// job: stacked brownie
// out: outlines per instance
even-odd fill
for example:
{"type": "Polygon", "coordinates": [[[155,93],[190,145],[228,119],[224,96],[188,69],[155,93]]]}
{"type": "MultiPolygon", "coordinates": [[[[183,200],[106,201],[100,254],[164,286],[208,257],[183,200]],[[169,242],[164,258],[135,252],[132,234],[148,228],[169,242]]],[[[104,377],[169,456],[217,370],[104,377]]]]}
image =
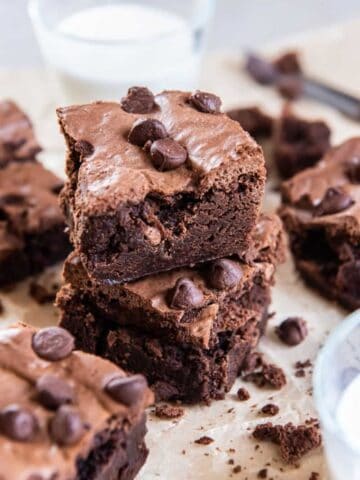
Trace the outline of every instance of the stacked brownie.
{"type": "Polygon", "coordinates": [[[28,276],[39,272],[48,266],[66,257],[70,250],[70,246],[66,235],[64,218],[58,204],[58,195],[63,185],[62,181],[36,161],[36,155],[41,149],[36,140],[32,126],[28,118],[13,102],[3,100],[0,104],[0,287],[11,284],[28,276]]]}
{"type": "Polygon", "coordinates": [[[62,205],[67,216],[74,252],[68,257],[65,267],[66,284],[58,295],[57,302],[62,312],[61,325],[73,333],[79,348],[111,359],[129,371],[145,373],[158,399],[177,399],[190,402],[220,398],[230,389],[246,356],[257,343],[266,322],[275,265],[283,256],[283,241],[281,225],[277,217],[258,217],[266,180],[262,150],[238,124],[220,112],[221,101],[218,97],[202,92],[188,93],[167,91],[155,96],[148,89],[133,87],[120,103],[97,103],[58,109],[59,120],[68,145],[67,171],[68,181],[62,193],[62,205]]]}

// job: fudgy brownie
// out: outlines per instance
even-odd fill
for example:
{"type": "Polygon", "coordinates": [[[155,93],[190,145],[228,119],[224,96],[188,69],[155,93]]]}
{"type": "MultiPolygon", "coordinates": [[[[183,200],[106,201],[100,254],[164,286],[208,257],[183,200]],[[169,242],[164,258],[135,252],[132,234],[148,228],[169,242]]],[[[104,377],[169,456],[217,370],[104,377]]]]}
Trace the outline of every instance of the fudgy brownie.
{"type": "Polygon", "coordinates": [[[37,141],[30,121],[26,114],[12,101],[0,101],[0,168],[2,168],[12,161],[22,162],[27,161],[33,161],[37,153],[41,152],[41,148],[37,141]]]}
{"type": "Polygon", "coordinates": [[[297,267],[307,282],[320,290],[331,299],[336,299],[346,307],[353,309],[360,307],[360,137],[348,140],[339,146],[330,150],[316,166],[300,173],[282,184],[283,204],[279,210],[290,238],[290,243],[297,267]]]}
{"type": "Polygon", "coordinates": [[[57,302],[62,314],[61,325],[75,335],[78,347],[91,352],[106,356],[133,371],[146,374],[159,399],[179,399],[190,402],[221,397],[231,386],[236,376],[228,372],[237,372],[245,356],[256,344],[264,328],[275,266],[283,258],[284,248],[281,224],[276,216],[262,218],[252,234],[250,248],[241,260],[235,257],[153,275],[137,281],[121,285],[105,285],[100,287],[89,279],[76,254],[70,256],[65,265],[65,280],[72,283],[63,287],[58,295],[57,302]],[[152,345],[140,355],[143,345],[152,345]],[[178,373],[180,362],[183,366],[183,375],[178,373]],[[197,372],[193,379],[191,373],[197,372]]]}
{"type": "Polygon", "coordinates": [[[58,204],[58,194],[62,186],[62,181],[36,161],[23,163],[11,162],[4,168],[0,170],[0,287],[4,286],[23,279],[29,275],[39,272],[48,266],[66,257],[70,250],[70,246],[65,229],[65,224],[63,216],[58,204]]]}
{"type": "Polygon", "coordinates": [[[38,330],[23,324],[18,324],[0,331],[0,455],[1,459],[0,474],[2,480],[108,480],[132,480],[145,461],[148,453],[144,440],[146,430],[144,409],[154,400],[145,380],[141,375],[130,376],[110,362],[74,349],[74,339],[67,331],[55,326],[38,330]]]}
{"type": "Polygon", "coordinates": [[[326,123],[320,120],[306,120],[294,115],[286,108],[280,118],[275,122],[273,131],[274,159],[281,176],[285,178],[289,178],[298,172],[312,166],[318,162],[330,147],[330,130],[326,123]]]}
{"type": "Polygon", "coordinates": [[[67,171],[69,180],[62,194],[62,202],[70,227],[72,240],[89,275],[99,282],[125,282],[154,273],[233,254],[248,247],[250,233],[257,219],[264,188],[265,175],[264,158],[260,147],[238,124],[220,112],[220,98],[203,92],[188,93],[169,91],[153,96],[147,89],[134,87],[120,103],[99,102],[88,105],[63,108],[58,110],[59,121],[68,145],[67,171]]]}
{"type": "Polygon", "coordinates": [[[259,107],[253,106],[251,107],[236,108],[226,112],[229,117],[240,124],[244,130],[248,132],[252,136],[259,139],[269,137],[271,137],[274,119],[262,111],[259,107]]]}

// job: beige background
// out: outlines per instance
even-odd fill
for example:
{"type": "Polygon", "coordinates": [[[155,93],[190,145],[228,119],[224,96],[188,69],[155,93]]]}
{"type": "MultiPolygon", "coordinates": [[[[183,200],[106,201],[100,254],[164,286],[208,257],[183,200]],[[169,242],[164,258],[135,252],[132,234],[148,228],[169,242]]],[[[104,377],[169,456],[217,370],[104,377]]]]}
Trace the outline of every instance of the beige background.
{"type": "MultiPolygon", "coordinates": [[[[148,442],[151,452],[149,459],[139,478],[143,480],[219,480],[234,478],[251,480],[257,478],[257,473],[267,462],[271,462],[268,476],[274,479],[307,480],[313,470],[319,472],[322,479],[327,479],[323,453],[319,450],[302,459],[301,469],[282,465],[275,447],[265,444],[255,452],[255,443],[250,436],[251,429],[261,421],[257,411],[271,398],[273,402],[280,406],[280,413],[274,420],[278,422],[301,422],[315,414],[311,391],[311,371],[304,379],[293,377],[295,361],[309,358],[314,361],[319,348],[332,328],[345,316],[346,312],[321,298],[314,292],[305,288],[293,270],[293,264],[289,261],[278,270],[272,310],[277,313],[270,322],[267,335],[262,342],[261,349],[268,359],[282,366],[288,377],[288,386],[279,392],[260,390],[248,385],[252,398],[246,402],[238,402],[234,394],[242,382],[238,381],[225,401],[213,403],[210,407],[200,406],[186,409],[185,416],[178,421],[159,421],[150,414],[148,442]],[[310,334],[306,341],[298,347],[289,348],[279,343],[274,334],[274,326],[289,315],[301,315],[308,321],[310,334]],[[194,440],[205,434],[214,438],[215,442],[208,446],[193,445],[194,440]],[[242,472],[234,475],[228,462],[229,458],[242,467],[242,472]]],[[[285,45],[292,44],[301,49],[306,66],[311,73],[360,94],[360,69],[358,51],[360,36],[360,23],[324,30],[312,36],[305,36],[286,41],[285,45]]],[[[39,136],[46,149],[42,157],[45,163],[62,174],[64,151],[55,121],[53,97],[55,86],[44,72],[35,70],[21,71],[0,71],[0,88],[2,96],[15,98],[27,109],[35,121],[39,136]]],[[[225,107],[257,103],[273,114],[280,112],[281,100],[273,91],[254,85],[242,74],[237,56],[209,56],[204,72],[202,84],[206,88],[217,92],[224,98],[225,107]]],[[[39,307],[27,295],[28,284],[24,282],[12,293],[0,296],[6,308],[0,325],[20,319],[39,325],[46,325],[56,322],[56,311],[51,307],[39,307]]],[[[307,101],[301,101],[297,106],[297,111],[310,117],[322,117],[328,120],[334,132],[333,138],[336,143],[355,134],[360,135],[360,125],[348,121],[332,110],[307,101]]],[[[269,184],[267,197],[264,203],[264,210],[273,211],[278,203],[278,197],[271,187],[276,180],[272,177],[269,184]]],[[[282,46],[273,44],[268,51],[276,51],[282,46]]]]}

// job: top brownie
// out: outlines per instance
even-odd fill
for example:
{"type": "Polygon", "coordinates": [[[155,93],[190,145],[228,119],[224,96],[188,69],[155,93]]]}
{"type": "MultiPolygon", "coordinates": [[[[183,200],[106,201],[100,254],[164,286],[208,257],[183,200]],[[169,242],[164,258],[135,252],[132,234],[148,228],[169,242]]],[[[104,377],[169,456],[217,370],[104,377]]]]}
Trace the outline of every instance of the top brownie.
{"type": "Polygon", "coordinates": [[[229,255],[245,250],[249,244],[249,235],[257,219],[264,189],[265,175],[264,160],[261,148],[239,125],[220,112],[221,101],[217,96],[201,92],[189,93],[176,91],[167,91],[155,96],[145,88],[133,87],[121,102],[102,102],[58,109],[58,118],[68,146],[67,172],[70,179],[62,194],[62,203],[68,219],[72,239],[90,276],[101,282],[125,282],[153,273],[229,255]]]}
{"type": "Polygon", "coordinates": [[[20,162],[34,160],[36,155],[41,149],[35,137],[31,122],[24,112],[12,101],[0,101],[0,168],[2,168],[12,161],[16,161],[20,162]]]}

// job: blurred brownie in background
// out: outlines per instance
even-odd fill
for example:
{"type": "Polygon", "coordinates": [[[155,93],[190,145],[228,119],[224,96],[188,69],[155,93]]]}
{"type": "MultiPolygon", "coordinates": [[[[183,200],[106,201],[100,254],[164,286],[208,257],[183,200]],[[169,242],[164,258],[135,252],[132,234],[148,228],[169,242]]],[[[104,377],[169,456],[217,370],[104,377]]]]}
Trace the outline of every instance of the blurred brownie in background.
{"type": "Polygon", "coordinates": [[[258,140],[258,139],[267,138],[271,136],[273,127],[273,118],[268,115],[264,112],[257,106],[248,106],[250,107],[237,108],[227,111],[227,115],[232,119],[238,122],[244,130],[248,132],[251,136],[258,140]]]}

